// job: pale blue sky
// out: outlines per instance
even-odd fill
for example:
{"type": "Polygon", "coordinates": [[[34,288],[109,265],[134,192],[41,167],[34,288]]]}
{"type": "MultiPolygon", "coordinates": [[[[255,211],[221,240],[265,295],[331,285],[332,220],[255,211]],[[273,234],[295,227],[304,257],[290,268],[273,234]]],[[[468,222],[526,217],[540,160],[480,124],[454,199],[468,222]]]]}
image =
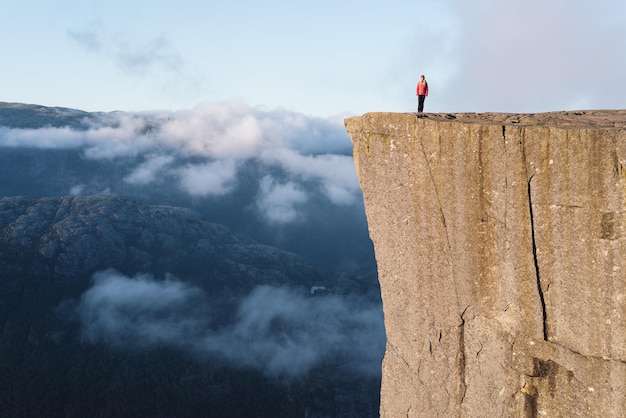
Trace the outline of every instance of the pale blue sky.
{"type": "Polygon", "coordinates": [[[365,0],[269,1],[157,0],[0,0],[0,54],[2,61],[0,100],[77,108],[90,111],[110,111],[173,110],[191,108],[200,103],[221,102],[236,98],[252,106],[268,109],[281,108],[314,116],[357,114],[373,111],[416,111],[415,82],[423,72],[431,85],[425,111],[499,111],[532,112],[567,109],[626,108],[626,2],[620,0],[585,2],[574,0],[457,0],[365,0]]]}

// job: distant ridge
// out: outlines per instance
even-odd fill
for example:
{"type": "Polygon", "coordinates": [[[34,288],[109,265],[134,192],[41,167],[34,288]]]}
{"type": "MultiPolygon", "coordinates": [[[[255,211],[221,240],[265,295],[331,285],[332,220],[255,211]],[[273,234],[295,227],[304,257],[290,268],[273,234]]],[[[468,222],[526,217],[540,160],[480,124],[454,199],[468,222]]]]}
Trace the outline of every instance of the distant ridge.
{"type": "Polygon", "coordinates": [[[76,129],[86,129],[90,122],[100,122],[104,120],[107,113],[101,112],[88,112],[80,110],[62,107],[50,107],[33,104],[29,104],[5,102],[0,102],[0,126],[22,129],[38,129],[48,127],[70,127],[76,129]]]}

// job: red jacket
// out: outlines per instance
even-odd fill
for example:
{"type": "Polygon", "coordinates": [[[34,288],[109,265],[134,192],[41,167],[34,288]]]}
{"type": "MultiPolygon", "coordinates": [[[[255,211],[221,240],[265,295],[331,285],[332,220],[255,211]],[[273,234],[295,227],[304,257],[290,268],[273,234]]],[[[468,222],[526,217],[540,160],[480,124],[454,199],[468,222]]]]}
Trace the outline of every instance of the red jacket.
{"type": "Polygon", "coordinates": [[[418,82],[416,89],[416,95],[421,95],[428,96],[428,83],[426,82],[424,83],[418,82]]]}

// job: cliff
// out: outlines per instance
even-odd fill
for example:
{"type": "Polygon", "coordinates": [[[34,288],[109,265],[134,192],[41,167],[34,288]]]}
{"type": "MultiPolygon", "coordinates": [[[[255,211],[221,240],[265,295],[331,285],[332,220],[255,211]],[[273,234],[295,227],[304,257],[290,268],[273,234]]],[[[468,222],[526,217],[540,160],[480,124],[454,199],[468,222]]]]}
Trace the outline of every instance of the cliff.
{"type": "Polygon", "coordinates": [[[380,412],[382,417],[626,417],[626,110],[522,114],[425,114],[422,119],[413,114],[372,113],[344,120],[353,143],[355,165],[364,196],[370,236],[374,244],[382,294],[387,340],[383,369],[380,412]]]}

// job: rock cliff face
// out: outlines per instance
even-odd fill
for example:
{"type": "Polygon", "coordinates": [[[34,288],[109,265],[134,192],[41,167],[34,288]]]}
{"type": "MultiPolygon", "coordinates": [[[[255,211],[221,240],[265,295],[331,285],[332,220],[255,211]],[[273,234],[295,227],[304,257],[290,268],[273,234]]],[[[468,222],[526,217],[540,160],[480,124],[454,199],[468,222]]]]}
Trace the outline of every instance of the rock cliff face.
{"type": "Polygon", "coordinates": [[[356,167],[365,200],[370,235],[374,243],[382,292],[387,338],[381,393],[381,417],[624,417],[626,411],[626,110],[612,111],[560,112],[537,114],[427,114],[418,119],[415,114],[370,113],[344,121],[353,142],[356,167]]]}

